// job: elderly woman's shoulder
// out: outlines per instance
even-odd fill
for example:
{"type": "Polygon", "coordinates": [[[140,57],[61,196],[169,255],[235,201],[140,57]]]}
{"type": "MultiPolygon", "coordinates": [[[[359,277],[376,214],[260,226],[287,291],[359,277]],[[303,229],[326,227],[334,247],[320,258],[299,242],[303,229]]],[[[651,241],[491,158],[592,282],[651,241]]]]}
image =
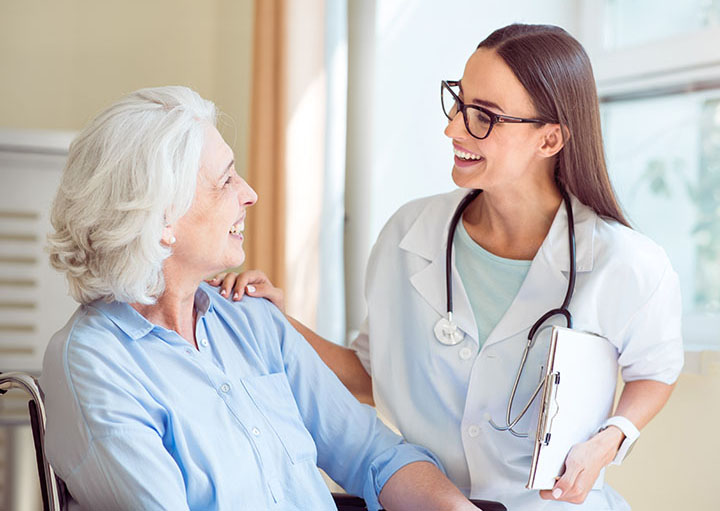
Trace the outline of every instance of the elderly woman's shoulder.
{"type": "MultiPolygon", "coordinates": [[[[119,369],[127,365],[121,361],[132,361],[132,357],[128,354],[126,344],[129,337],[106,315],[91,305],[81,305],[65,325],[52,336],[44,355],[41,383],[46,393],[50,390],[46,387],[59,385],[64,388],[76,380],[93,380],[107,377],[109,368],[119,369]]],[[[127,366],[125,370],[133,370],[127,366]]]]}
{"type": "Polygon", "coordinates": [[[238,301],[225,298],[219,292],[220,288],[203,282],[200,287],[208,296],[212,305],[219,314],[235,317],[244,317],[251,323],[256,323],[259,321],[272,321],[275,316],[282,316],[282,313],[268,300],[264,298],[250,296],[246,294],[238,301]]]}

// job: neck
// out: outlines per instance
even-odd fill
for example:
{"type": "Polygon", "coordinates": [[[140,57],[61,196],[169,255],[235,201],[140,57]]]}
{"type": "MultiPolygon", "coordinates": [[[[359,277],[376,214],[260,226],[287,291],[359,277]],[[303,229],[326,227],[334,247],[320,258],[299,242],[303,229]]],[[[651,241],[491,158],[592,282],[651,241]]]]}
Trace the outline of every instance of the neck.
{"type": "Polygon", "coordinates": [[[511,190],[487,190],[480,194],[468,208],[463,216],[464,226],[474,241],[493,254],[510,259],[532,260],[542,244],[551,226],[557,211],[562,202],[562,196],[554,183],[547,183],[540,188],[536,186],[528,190],[518,188],[511,190]]]}
{"type": "Polygon", "coordinates": [[[163,270],[165,281],[165,290],[156,303],[149,305],[134,303],[130,305],[150,322],[176,332],[189,342],[196,347],[195,332],[195,312],[194,307],[195,293],[203,278],[194,278],[174,267],[172,255],[165,263],[163,270]]]}

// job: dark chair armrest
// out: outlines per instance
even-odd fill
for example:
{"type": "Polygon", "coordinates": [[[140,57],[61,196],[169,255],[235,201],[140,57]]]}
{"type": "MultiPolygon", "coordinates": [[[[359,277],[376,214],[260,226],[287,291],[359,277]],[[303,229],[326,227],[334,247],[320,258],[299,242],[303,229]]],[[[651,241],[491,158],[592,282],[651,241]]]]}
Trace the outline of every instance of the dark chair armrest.
{"type": "MultiPolygon", "coordinates": [[[[345,494],[333,493],[332,496],[339,511],[363,511],[367,510],[364,500],[359,497],[345,494]]],[[[507,511],[507,508],[503,504],[494,501],[480,500],[471,500],[471,502],[484,511],[507,511]]]]}

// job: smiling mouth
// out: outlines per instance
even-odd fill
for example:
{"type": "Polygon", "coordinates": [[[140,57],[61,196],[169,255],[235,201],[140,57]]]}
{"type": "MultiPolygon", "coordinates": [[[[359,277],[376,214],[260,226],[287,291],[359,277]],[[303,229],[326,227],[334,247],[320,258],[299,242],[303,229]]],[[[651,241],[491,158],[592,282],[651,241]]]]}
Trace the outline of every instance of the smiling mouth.
{"type": "Polygon", "coordinates": [[[479,161],[484,159],[482,156],[467,152],[457,148],[458,147],[454,147],[453,150],[455,156],[462,160],[467,161],[479,161]]]}
{"type": "Polygon", "coordinates": [[[231,227],[229,231],[229,234],[237,236],[239,235],[241,236],[243,232],[245,227],[244,220],[242,220],[231,227]]]}

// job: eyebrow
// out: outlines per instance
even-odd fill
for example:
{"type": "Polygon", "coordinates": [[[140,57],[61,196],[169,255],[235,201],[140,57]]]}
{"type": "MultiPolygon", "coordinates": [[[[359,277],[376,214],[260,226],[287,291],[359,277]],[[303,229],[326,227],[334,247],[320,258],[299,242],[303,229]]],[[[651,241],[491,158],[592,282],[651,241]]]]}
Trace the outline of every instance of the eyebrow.
{"type": "Polygon", "coordinates": [[[222,175],[224,177],[230,170],[233,167],[234,163],[234,159],[230,161],[230,162],[225,169],[222,175]]]}
{"type": "MultiPolygon", "coordinates": [[[[485,100],[479,99],[475,99],[470,103],[472,104],[485,107],[492,109],[497,110],[505,114],[504,109],[503,109],[497,104],[493,102],[485,100]]],[[[464,94],[461,81],[458,82],[460,90],[464,94]]]]}

